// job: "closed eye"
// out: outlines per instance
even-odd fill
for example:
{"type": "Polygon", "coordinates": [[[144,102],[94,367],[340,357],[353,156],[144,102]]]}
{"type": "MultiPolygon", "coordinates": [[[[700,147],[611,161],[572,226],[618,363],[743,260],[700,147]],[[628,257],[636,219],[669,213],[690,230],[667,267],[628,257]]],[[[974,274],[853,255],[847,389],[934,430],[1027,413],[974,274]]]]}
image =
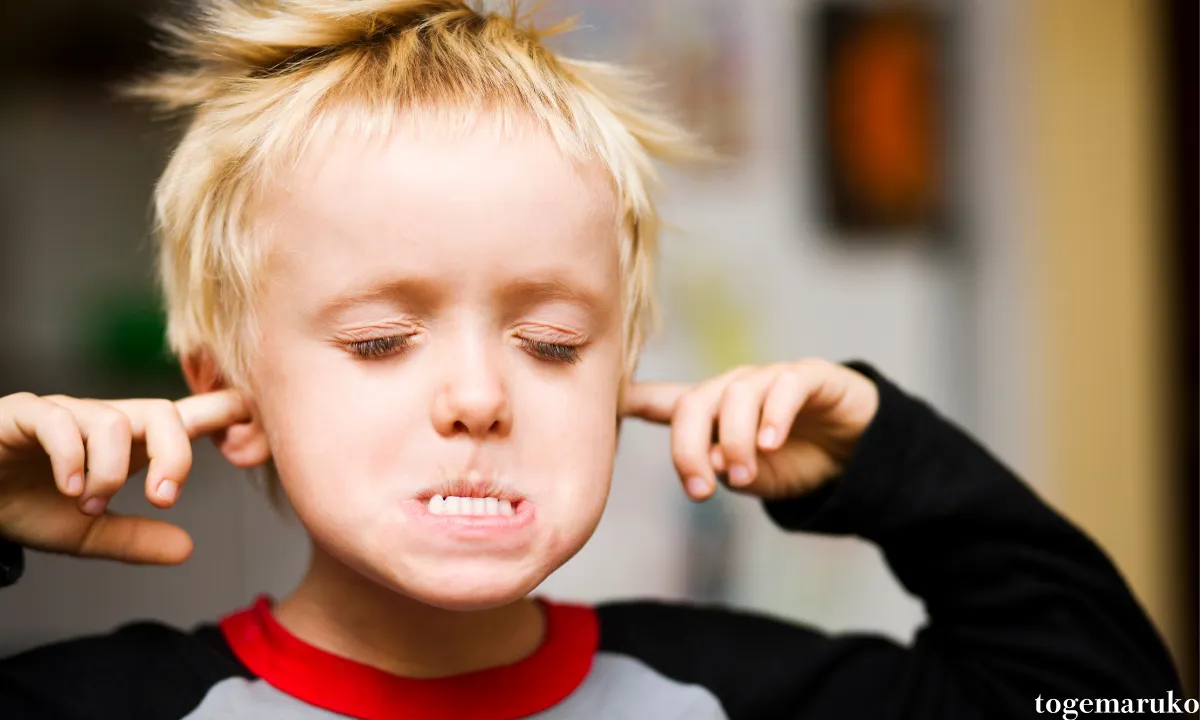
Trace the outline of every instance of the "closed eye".
{"type": "Polygon", "coordinates": [[[346,347],[363,359],[369,359],[386,357],[406,348],[411,344],[411,335],[394,335],[347,343],[346,347]]]}
{"type": "Polygon", "coordinates": [[[580,361],[579,348],[575,346],[521,338],[522,345],[537,358],[546,361],[567,364],[574,364],[580,361]]]}

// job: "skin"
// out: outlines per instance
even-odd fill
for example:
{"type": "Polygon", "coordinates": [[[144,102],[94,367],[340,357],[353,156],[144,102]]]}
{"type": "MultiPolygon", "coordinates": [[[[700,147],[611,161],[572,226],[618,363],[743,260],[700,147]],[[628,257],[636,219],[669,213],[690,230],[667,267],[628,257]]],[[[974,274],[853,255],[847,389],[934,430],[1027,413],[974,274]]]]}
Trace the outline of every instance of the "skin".
{"type": "Polygon", "coordinates": [[[416,677],[445,676],[514,662],[536,650],[544,631],[541,613],[526,595],[584,545],[598,523],[607,497],[617,441],[615,418],[634,417],[671,426],[671,454],[689,496],[705,500],[722,480],[736,491],[774,499],[799,495],[836,476],[879,405],[874,384],[852,370],[820,360],[738,368],[696,385],[634,382],[622,389],[621,314],[615,195],[601,165],[565,159],[548,138],[530,127],[502,137],[486,119],[463,135],[413,124],[374,144],[341,137],[328,139],[263,206],[274,248],[258,316],[263,338],[251,363],[252,389],[225,388],[206,354],[186,359],[184,369],[195,395],[181,400],[89,400],[21,394],[0,398],[0,534],[27,546],[77,555],[166,564],[183,562],[192,550],[186,532],[158,520],[115,516],[103,507],[130,474],[150,463],[145,492],[159,508],[174,505],[191,464],[190,440],[209,435],[233,464],[247,468],[275,458],[286,493],[313,540],[312,564],[296,590],[273,608],[281,624],[314,645],[395,673],[416,677]],[[401,509],[442,480],[471,470],[498,474],[498,483],[531,503],[537,517],[519,542],[464,543],[431,531],[401,509]]]}

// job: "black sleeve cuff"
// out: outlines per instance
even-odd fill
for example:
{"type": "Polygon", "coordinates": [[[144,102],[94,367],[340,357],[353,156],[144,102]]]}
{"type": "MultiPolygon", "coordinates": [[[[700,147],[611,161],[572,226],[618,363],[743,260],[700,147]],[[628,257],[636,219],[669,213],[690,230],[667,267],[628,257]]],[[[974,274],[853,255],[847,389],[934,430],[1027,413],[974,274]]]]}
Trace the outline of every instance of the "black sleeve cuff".
{"type": "Polygon", "coordinates": [[[874,382],[879,392],[879,409],[855,447],[841,475],[828,481],[815,491],[799,497],[762,503],[768,514],[777,525],[786,530],[814,532],[833,535],[857,535],[872,539],[872,517],[884,513],[897,484],[893,479],[905,462],[906,434],[913,424],[914,414],[921,412],[923,405],[906,394],[867,363],[860,361],[848,361],[844,365],[864,375],[874,382]]]}
{"type": "Polygon", "coordinates": [[[6,587],[15,584],[23,574],[24,568],[24,552],[22,546],[16,543],[0,538],[0,587],[6,587]]]}

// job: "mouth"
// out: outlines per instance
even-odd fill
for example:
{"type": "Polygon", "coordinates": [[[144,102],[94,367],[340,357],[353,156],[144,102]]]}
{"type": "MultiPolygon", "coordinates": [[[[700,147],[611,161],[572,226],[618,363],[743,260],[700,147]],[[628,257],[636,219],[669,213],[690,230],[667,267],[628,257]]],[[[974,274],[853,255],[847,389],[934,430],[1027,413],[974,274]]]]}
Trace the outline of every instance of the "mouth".
{"type": "Polygon", "coordinates": [[[512,501],[491,496],[479,497],[453,495],[445,497],[436,494],[426,502],[426,509],[433,515],[466,516],[484,516],[491,515],[512,516],[516,514],[516,509],[512,501]]]}
{"type": "Polygon", "coordinates": [[[457,478],[446,478],[440,483],[417,494],[414,499],[420,502],[429,514],[439,516],[480,517],[490,516],[511,517],[521,514],[528,504],[524,497],[504,486],[495,478],[485,479],[476,471],[457,478]]]}
{"type": "Polygon", "coordinates": [[[521,498],[507,497],[486,494],[484,490],[468,491],[456,490],[457,494],[443,495],[435,491],[424,497],[419,496],[401,504],[408,517],[425,529],[419,540],[444,550],[449,547],[442,543],[465,543],[477,552],[485,542],[490,551],[524,551],[532,540],[537,510],[534,503],[521,498]]]}

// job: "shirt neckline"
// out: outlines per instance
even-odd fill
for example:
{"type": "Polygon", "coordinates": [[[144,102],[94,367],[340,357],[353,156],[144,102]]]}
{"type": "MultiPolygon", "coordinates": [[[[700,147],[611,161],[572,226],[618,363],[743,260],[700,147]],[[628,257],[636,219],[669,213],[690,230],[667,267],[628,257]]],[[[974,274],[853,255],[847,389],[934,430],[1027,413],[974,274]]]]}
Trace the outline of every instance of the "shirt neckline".
{"type": "Polygon", "coordinates": [[[448,677],[424,679],[402,677],[321,649],[293,635],[273,617],[270,596],[260,594],[251,606],[224,617],[218,624],[233,653],[252,673],[283,692],[316,707],[366,720],[410,719],[417,720],[452,717],[468,717],[483,720],[504,720],[538,713],[565,699],[580,685],[589,672],[599,641],[598,619],[592,607],[538,600],[546,615],[546,636],[532,655],[513,664],[448,677]]]}

